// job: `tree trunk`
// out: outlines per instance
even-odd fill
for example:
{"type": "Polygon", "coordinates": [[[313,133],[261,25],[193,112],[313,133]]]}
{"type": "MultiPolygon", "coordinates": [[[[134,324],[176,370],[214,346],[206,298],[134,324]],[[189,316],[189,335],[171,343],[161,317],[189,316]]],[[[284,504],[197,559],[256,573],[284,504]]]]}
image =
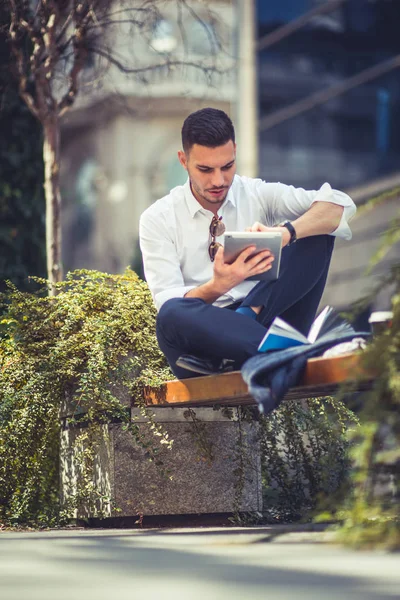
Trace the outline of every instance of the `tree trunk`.
{"type": "Polygon", "coordinates": [[[63,275],[62,271],[61,256],[61,200],[59,174],[60,154],[60,128],[58,118],[52,116],[47,119],[43,125],[44,138],[43,147],[44,171],[45,171],[44,182],[44,187],[46,203],[46,240],[47,266],[48,278],[51,284],[49,294],[55,295],[55,288],[53,284],[62,280],[63,275]]]}

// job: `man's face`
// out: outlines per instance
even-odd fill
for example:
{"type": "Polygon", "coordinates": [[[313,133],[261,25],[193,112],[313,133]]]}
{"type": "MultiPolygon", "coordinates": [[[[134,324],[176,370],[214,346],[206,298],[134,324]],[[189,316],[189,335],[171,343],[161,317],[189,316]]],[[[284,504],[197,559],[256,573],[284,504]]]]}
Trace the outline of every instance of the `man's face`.
{"type": "Polygon", "coordinates": [[[235,161],[236,153],[236,146],[232,140],[225,144],[215,148],[211,148],[195,144],[191,148],[188,154],[182,151],[178,152],[178,156],[181,163],[188,172],[193,194],[200,204],[205,208],[214,212],[221,206],[227,195],[236,171],[236,165],[235,161]]]}

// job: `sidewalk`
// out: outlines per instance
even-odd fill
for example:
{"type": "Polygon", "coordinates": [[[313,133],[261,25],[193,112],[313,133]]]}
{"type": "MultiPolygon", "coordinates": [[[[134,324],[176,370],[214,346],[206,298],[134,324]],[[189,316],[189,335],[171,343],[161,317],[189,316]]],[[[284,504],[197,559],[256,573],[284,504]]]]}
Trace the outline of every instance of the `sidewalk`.
{"type": "Polygon", "coordinates": [[[356,552],[328,543],[330,535],[322,532],[299,532],[290,528],[266,526],[253,528],[221,528],[122,530],[66,530],[22,533],[6,532],[0,533],[0,585],[2,600],[180,600],[242,600],[248,598],[252,600],[388,600],[400,597],[400,555],[375,552],[356,552]]]}

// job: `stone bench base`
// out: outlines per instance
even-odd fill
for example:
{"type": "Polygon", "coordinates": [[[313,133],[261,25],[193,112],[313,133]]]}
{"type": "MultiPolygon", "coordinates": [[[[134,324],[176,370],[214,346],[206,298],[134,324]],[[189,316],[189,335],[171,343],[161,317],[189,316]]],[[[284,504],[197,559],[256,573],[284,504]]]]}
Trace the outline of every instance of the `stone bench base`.
{"type": "MultiPolygon", "coordinates": [[[[210,408],[198,408],[194,411],[183,408],[154,408],[156,418],[174,441],[172,449],[162,448],[159,456],[172,479],[162,475],[158,466],[148,460],[145,450],[137,444],[131,434],[123,430],[120,424],[102,425],[103,439],[96,451],[95,472],[96,483],[105,498],[99,502],[105,516],[164,515],[245,512],[262,511],[261,478],[261,466],[257,422],[238,421],[235,417],[236,409],[232,409],[233,419],[224,415],[223,411],[210,408]]],[[[79,456],[72,449],[74,440],[85,431],[81,428],[65,426],[62,431],[61,450],[61,477],[62,499],[64,503],[73,495],[76,488],[79,456]]],[[[83,507],[76,511],[75,518],[94,517],[93,511],[83,507]]],[[[146,425],[138,418],[140,428],[146,425]]]]}

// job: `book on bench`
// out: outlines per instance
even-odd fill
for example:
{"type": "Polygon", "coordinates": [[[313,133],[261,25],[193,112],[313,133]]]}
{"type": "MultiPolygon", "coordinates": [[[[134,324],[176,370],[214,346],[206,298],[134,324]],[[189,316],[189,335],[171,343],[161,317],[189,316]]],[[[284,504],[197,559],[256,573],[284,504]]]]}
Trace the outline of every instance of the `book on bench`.
{"type": "Polygon", "coordinates": [[[332,307],[326,306],[313,323],[307,337],[305,336],[281,318],[276,317],[258,347],[258,352],[265,352],[275,350],[281,350],[292,347],[309,344],[313,344],[316,340],[320,340],[325,336],[330,336],[355,332],[350,323],[339,315],[332,307]]]}

